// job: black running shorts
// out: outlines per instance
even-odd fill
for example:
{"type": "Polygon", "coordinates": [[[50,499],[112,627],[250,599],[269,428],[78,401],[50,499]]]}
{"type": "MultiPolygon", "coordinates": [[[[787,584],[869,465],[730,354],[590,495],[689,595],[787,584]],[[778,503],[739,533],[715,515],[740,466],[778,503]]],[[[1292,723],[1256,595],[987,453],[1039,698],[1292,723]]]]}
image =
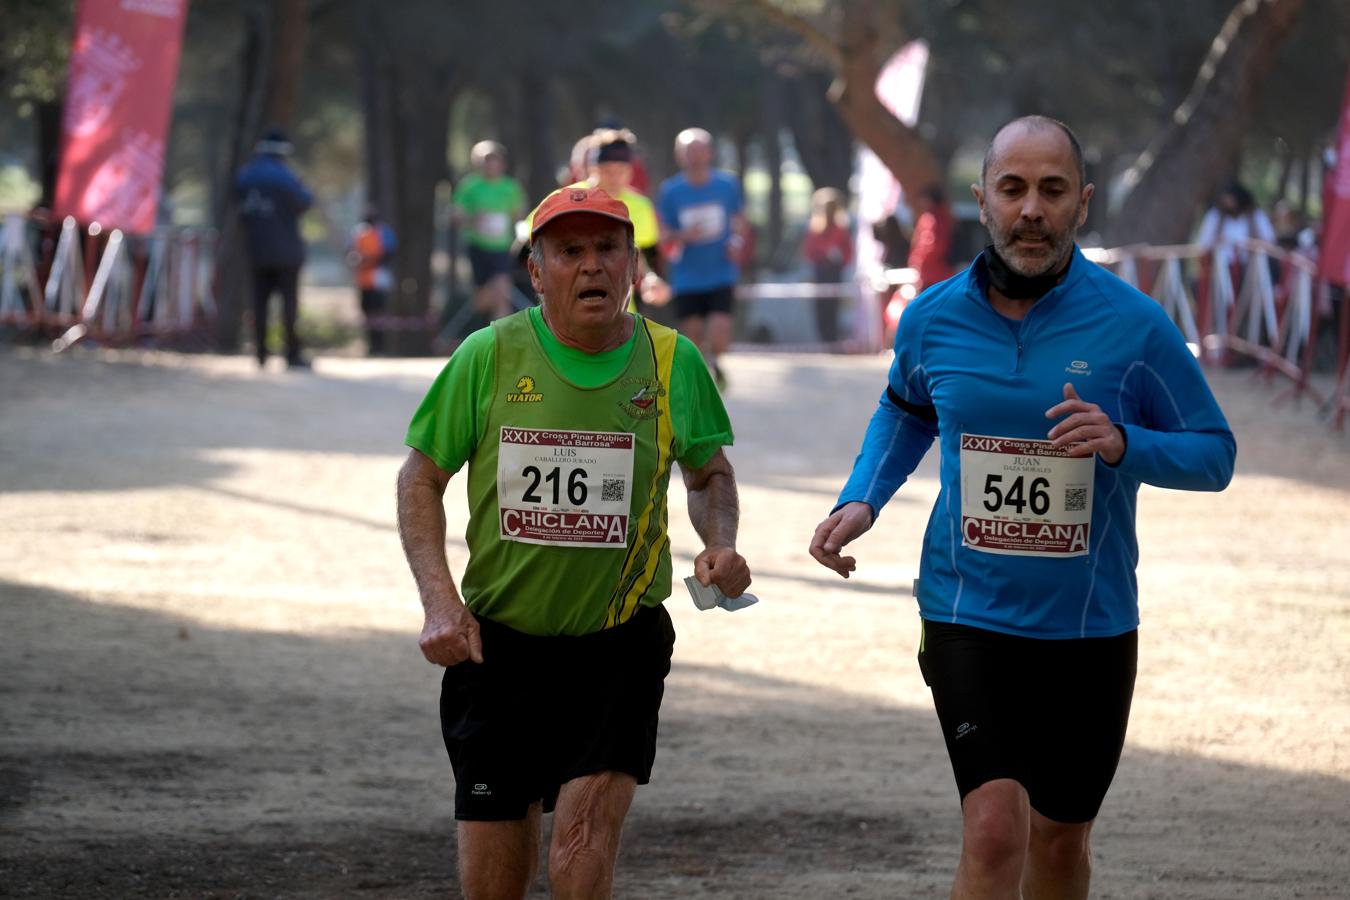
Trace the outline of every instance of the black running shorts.
{"type": "Polygon", "coordinates": [[[924,620],[919,657],[920,668],[932,692],[961,799],[979,786],[996,779],[1015,779],[1029,792],[1031,806],[1043,816],[1061,823],[1085,823],[1095,818],[1116,770],[1125,738],[1137,663],[1137,631],[1106,638],[1058,640],[1033,639],[959,625],[924,620]]]}
{"type": "Polygon", "coordinates": [[[467,662],[445,669],[440,704],[442,732],[456,780],[455,819],[478,821],[523,820],[531,804],[542,799],[544,812],[552,812],[561,785],[576,778],[605,771],[629,773],[641,784],[648,783],[654,760],[659,711],[674,644],[674,629],[667,611],[659,606],[641,608],[626,624],[581,637],[541,637],[524,634],[487,619],[478,618],[483,642],[483,664],[467,662]]]}
{"type": "Polygon", "coordinates": [[[497,276],[510,275],[517,258],[508,250],[495,251],[469,244],[468,251],[474,287],[482,287],[497,276]]]}
{"type": "Polygon", "coordinates": [[[693,316],[705,316],[712,313],[731,313],[734,301],[734,286],[724,287],[706,291],[678,293],[673,299],[677,317],[682,319],[693,316]]]}

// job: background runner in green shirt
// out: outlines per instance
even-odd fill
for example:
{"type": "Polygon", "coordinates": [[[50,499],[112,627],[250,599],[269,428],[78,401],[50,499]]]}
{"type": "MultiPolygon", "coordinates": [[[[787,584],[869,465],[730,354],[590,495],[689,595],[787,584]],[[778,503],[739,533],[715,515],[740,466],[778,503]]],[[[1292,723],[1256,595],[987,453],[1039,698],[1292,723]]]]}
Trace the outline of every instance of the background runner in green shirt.
{"type": "Polygon", "coordinates": [[[471,156],[475,170],[464,176],[456,187],[452,199],[453,216],[462,233],[471,266],[475,289],[474,302],[477,309],[492,320],[511,313],[510,275],[513,258],[510,251],[515,235],[515,225],[526,209],[525,191],[516,180],[506,173],[506,150],[500,143],[482,140],[474,146],[471,156]]]}

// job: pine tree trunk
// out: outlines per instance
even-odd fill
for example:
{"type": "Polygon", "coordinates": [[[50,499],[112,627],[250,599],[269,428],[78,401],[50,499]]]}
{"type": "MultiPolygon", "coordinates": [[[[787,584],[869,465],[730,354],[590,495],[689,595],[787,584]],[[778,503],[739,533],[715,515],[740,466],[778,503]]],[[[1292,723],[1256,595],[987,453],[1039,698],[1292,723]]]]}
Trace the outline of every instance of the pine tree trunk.
{"type": "Polygon", "coordinates": [[[872,3],[855,2],[843,4],[837,67],[838,77],[830,92],[830,98],[842,119],[856,138],[866,145],[895,176],[906,196],[915,197],[931,186],[943,184],[943,171],[932,149],[916,130],[907,126],[890,113],[877,97],[875,87],[882,63],[877,39],[876,14],[872,3]]]}
{"type": "MultiPolygon", "coordinates": [[[[897,179],[906,195],[915,197],[926,189],[943,182],[943,169],[931,147],[916,131],[898,120],[878,99],[875,88],[884,61],[882,35],[898,38],[892,23],[874,0],[843,0],[830,6],[838,15],[838,38],[825,37],[821,30],[801,16],[787,11],[769,0],[750,0],[750,6],[764,19],[800,35],[830,58],[836,76],[828,95],[840,118],[855,138],[869,148],[897,179]]],[[[885,46],[898,46],[904,41],[887,39],[885,46]]]]}
{"type": "MultiPolygon", "coordinates": [[[[430,68],[423,59],[396,56],[392,63],[395,99],[393,140],[395,183],[394,204],[397,215],[393,224],[400,242],[395,262],[395,287],[390,296],[391,313],[400,317],[426,319],[430,309],[432,281],[431,259],[435,248],[435,198],[437,185],[447,178],[446,146],[454,84],[450,73],[430,68]]],[[[389,351],[396,355],[427,355],[430,351],[434,328],[428,327],[398,330],[389,336],[389,351]]]]}
{"type": "Polygon", "coordinates": [[[549,90],[550,80],[543,75],[535,64],[530,63],[521,77],[523,120],[530,124],[524,136],[525,145],[518,149],[524,154],[526,164],[523,181],[529,205],[537,204],[556,187],[556,172],[553,154],[556,115],[554,99],[549,90]]]}
{"type": "Polygon", "coordinates": [[[243,49],[241,55],[241,82],[232,145],[225,167],[218,173],[220,206],[217,212],[220,234],[215,263],[214,291],[217,304],[216,349],[222,352],[233,352],[239,349],[242,329],[243,310],[250,305],[248,294],[252,289],[248,275],[249,261],[241,226],[236,210],[236,199],[233,188],[235,174],[246,158],[261,128],[263,100],[267,78],[266,66],[268,45],[271,37],[269,22],[258,14],[245,16],[243,49]]]}
{"type": "Polygon", "coordinates": [[[1129,170],[1124,181],[1130,190],[1108,233],[1111,244],[1146,242],[1158,244],[1182,243],[1189,237],[1195,217],[1221,184],[1234,175],[1243,139],[1255,114],[1258,88],[1270,70],[1303,5],[1303,0],[1242,0],[1233,9],[1215,39],[1187,98],[1172,116],[1167,126],[1129,170]]]}
{"type": "Polygon", "coordinates": [[[785,107],[788,101],[785,92],[785,85],[777,79],[771,79],[766,83],[763,111],[763,128],[764,160],[769,182],[767,222],[763,241],[758,253],[760,260],[774,266],[784,238],[785,224],[783,204],[782,173],[783,160],[781,133],[785,126],[785,107]]]}
{"type": "Polygon", "coordinates": [[[786,110],[789,126],[804,169],[815,187],[832,187],[846,192],[853,166],[853,136],[841,120],[837,111],[824,99],[829,85],[828,79],[816,73],[806,73],[798,82],[799,86],[786,110]]]}
{"type": "Polygon", "coordinates": [[[294,120],[302,69],[307,18],[305,0],[276,0],[270,19],[251,15],[247,21],[243,68],[245,76],[242,86],[235,155],[232,164],[222,177],[226,180],[220,242],[217,255],[215,292],[218,305],[216,344],[221,351],[232,352],[239,347],[243,310],[247,307],[251,281],[248,275],[247,253],[235,208],[232,186],[235,173],[249,153],[263,127],[270,125],[290,127],[294,120]]]}

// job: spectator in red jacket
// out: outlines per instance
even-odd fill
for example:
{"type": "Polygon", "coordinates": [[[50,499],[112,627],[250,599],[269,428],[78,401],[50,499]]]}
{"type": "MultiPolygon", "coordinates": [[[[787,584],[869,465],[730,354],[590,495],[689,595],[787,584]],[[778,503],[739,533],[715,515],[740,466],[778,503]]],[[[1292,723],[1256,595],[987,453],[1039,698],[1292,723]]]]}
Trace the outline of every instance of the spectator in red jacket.
{"type": "MultiPolygon", "coordinates": [[[[844,269],[853,261],[853,240],[849,232],[848,217],[840,192],[832,188],[820,188],[813,194],[811,215],[801,250],[803,256],[812,267],[812,281],[818,284],[836,284],[842,282],[844,269]]],[[[815,297],[815,311],[818,330],[822,340],[830,344],[838,339],[838,317],[841,298],[837,296],[815,297]]]]}
{"type": "Polygon", "coordinates": [[[954,219],[944,191],[940,186],[934,185],[926,189],[916,200],[915,211],[918,215],[915,223],[908,262],[908,266],[917,270],[919,274],[918,290],[923,290],[952,276],[956,270],[950,261],[954,227],[954,219]]]}

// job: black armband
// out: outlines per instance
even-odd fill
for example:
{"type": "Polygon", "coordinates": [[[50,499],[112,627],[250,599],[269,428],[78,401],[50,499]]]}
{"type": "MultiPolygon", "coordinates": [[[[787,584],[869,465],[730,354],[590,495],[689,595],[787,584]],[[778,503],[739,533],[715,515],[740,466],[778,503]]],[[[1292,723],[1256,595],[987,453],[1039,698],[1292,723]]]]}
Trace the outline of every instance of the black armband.
{"type": "Polygon", "coordinates": [[[925,405],[912,403],[902,398],[888,385],[886,391],[886,396],[896,407],[926,423],[935,424],[938,419],[935,407],[930,404],[925,405]]]}

